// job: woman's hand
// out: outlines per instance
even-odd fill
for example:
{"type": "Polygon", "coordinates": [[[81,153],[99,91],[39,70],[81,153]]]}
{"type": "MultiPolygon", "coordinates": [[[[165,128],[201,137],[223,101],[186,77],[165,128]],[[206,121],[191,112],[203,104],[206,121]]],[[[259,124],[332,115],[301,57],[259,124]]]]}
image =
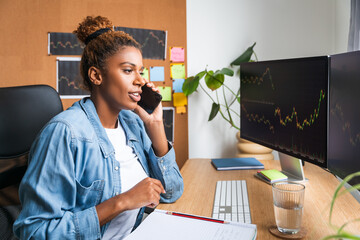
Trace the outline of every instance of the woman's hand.
{"type": "MultiPolygon", "coordinates": [[[[138,105],[134,110],[137,115],[141,118],[145,125],[146,130],[152,142],[152,146],[154,151],[156,155],[160,157],[165,155],[169,150],[168,142],[167,141],[163,121],[163,113],[161,101],[160,103],[150,115],[143,108],[138,105]]],[[[147,86],[152,88],[152,90],[159,93],[158,89],[152,82],[146,82],[147,86]]]]}
{"type": "Polygon", "coordinates": [[[165,192],[164,188],[159,180],[147,177],[143,180],[137,184],[132,188],[125,193],[121,194],[126,206],[127,210],[135,209],[146,206],[153,208],[159,204],[160,198],[160,194],[165,192]]]}
{"type": "MultiPolygon", "coordinates": [[[[146,126],[150,126],[152,123],[157,122],[161,122],[163,121],[162,116],[163,115],[161,101],[160,103],[155,109],[152,114],[148,114],[143,108],[138,105],[134,110],[136,114],[138,114],[146,126]]],[[[146,85],[152,89],[155,92],[159,93],[159,91],[157,87],[152,83],[151,82],[147,82],[146,85]]]]}
{"type": "Polygon", "coordinates": [[[159,204],[160,196],[161,193],[166,193],[160,181],[156,179],[146,178],[140,182],[128,191],[111,198],[97,205],[96,209],[100,225],[102,226],[113,219],[119,214],[125,211],[140,208],[146,206],[154,208],[159,204]]]}

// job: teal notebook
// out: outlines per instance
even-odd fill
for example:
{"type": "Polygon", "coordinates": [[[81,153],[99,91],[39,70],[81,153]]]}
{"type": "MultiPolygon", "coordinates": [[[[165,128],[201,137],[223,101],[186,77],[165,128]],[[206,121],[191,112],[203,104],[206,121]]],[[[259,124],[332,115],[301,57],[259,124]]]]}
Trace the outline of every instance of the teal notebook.
{"type": "Polygon", "coordinates": [[[232,170],[251,169],[264,169],[264,165],[259,161],[255,158],[218,158],[214,159],[211,159],[211,162],[213,166],[214,166],[216,170],[232,170]]]}

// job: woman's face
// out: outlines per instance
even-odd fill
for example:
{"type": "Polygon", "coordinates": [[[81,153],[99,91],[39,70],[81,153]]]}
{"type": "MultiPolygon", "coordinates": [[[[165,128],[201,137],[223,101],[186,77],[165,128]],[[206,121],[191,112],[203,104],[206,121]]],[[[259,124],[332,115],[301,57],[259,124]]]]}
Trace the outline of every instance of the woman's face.
{"type": "Polygon", "coordinates": [[[126,109],[129,110],[135,109],[140,98],[141,88],[145,83],[144,79],[142,77],[143,66],[141,53],[136,47],[125,47],[118,50],[116,54],[107,59],[106,63],[106,68],[103,74],[103,80],[100,86],[100,90],[99,92],[111,108],[118,110],[126,109]]]}

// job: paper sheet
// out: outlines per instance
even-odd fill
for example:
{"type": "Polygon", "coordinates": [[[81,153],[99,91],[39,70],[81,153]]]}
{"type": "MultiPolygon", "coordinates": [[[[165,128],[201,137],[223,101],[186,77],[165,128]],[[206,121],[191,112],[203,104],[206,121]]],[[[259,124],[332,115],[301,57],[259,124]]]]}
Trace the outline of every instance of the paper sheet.
{"type": "Polygon", "coordinates": [[[174,64],[170,64],[170,70],[171,78],[174,79],[185,79],[186,74],[185,73],[185,65],[182,63],[172,63],[174,64]]]}
{"type": "Polygon", "coordinates": [[[183,92],[182,87],[185,80],[186,79],[174,79],[173,84],[173,89],[175,93],[178,92],[183,92]]]}
{"type": "Polygon", "coordinates": [[[171,47],[170,50],[170,61],[175,62],[184,62],[184,52],[185,54],[184,48],[180,47],[171,47]]]}
{"type": "Polygon", "coordinates": [[[149,72],[148,68],[145,67],[143,71],[143,73],[142,77],[147,80],[149,80],[149,72]]]}
{"type": "Polygon", "coordinates": [[[164,67],[160,66],[155,66],[157,67],[150,67],[150,81],[154,82],[155,81],[164,81],[164,67]]]}
{"type": "Polygon", "coordinates": [[[179,106],[177,107],[176,108],[176,113],[179,114],[186,113],[186,107],[184,106],[179,106]]]}
{"type": "Polygon", "coordinates": [[[161,95],[162,95],[162,101],[171,101],[171,93],[172,95],[171,87],[158,87],[159,90],[161,95]]]}
{"type": "Polygon", "coordinates": [[[128,240],[141,240],[146,239],[169,240],[167,239],[176,240],[230,240],[236,239],[249,240],[255,239],[256,234],[256,225],[250,224],[242,224],[238,223],[230,224],[224,224],[207,221],[188,218],[170,215],[160,212],[153,211],[136,230],[125,239],[128,240]]]}
{"type": "Polygon", "coordinates": [[[184,93],[174,93],[173,96],[173,104],[175,107],[179,107],[187,105],[187,99],[184,93]]]}

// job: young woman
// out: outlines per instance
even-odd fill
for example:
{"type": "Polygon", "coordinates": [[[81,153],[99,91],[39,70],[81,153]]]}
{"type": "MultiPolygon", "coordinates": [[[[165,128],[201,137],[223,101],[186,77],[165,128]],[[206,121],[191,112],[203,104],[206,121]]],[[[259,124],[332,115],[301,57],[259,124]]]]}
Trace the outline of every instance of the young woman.
{"type": "Polygon", "coordinates": [[[142,78],[143,65],[140,45],[130,36],[123,32],[113,31],[112,24],[107,18],[99,17],[87,17],[74,32],[82,42],[86,44],[81,61],[81,71],[85,85],[91,92],[90,98],[85,98],[75,103],[72,107],[53,118],[43,129],[34,142],[30,152],[28,169],[22,180],[19,191],[22,210],[14,225],[14,232],[21,239],[121,239],[127,235],[140,223],[145,206],[155,207],[159,202],[173,202],[181,196],[183,189],[183,182],[175,158],[174,150],[166,139],[163,123],[161,103],[151,115],[137,105],[141,97],[141,88],[145,83],[154,90],[158,91],[156,87],[142,78]]]}

